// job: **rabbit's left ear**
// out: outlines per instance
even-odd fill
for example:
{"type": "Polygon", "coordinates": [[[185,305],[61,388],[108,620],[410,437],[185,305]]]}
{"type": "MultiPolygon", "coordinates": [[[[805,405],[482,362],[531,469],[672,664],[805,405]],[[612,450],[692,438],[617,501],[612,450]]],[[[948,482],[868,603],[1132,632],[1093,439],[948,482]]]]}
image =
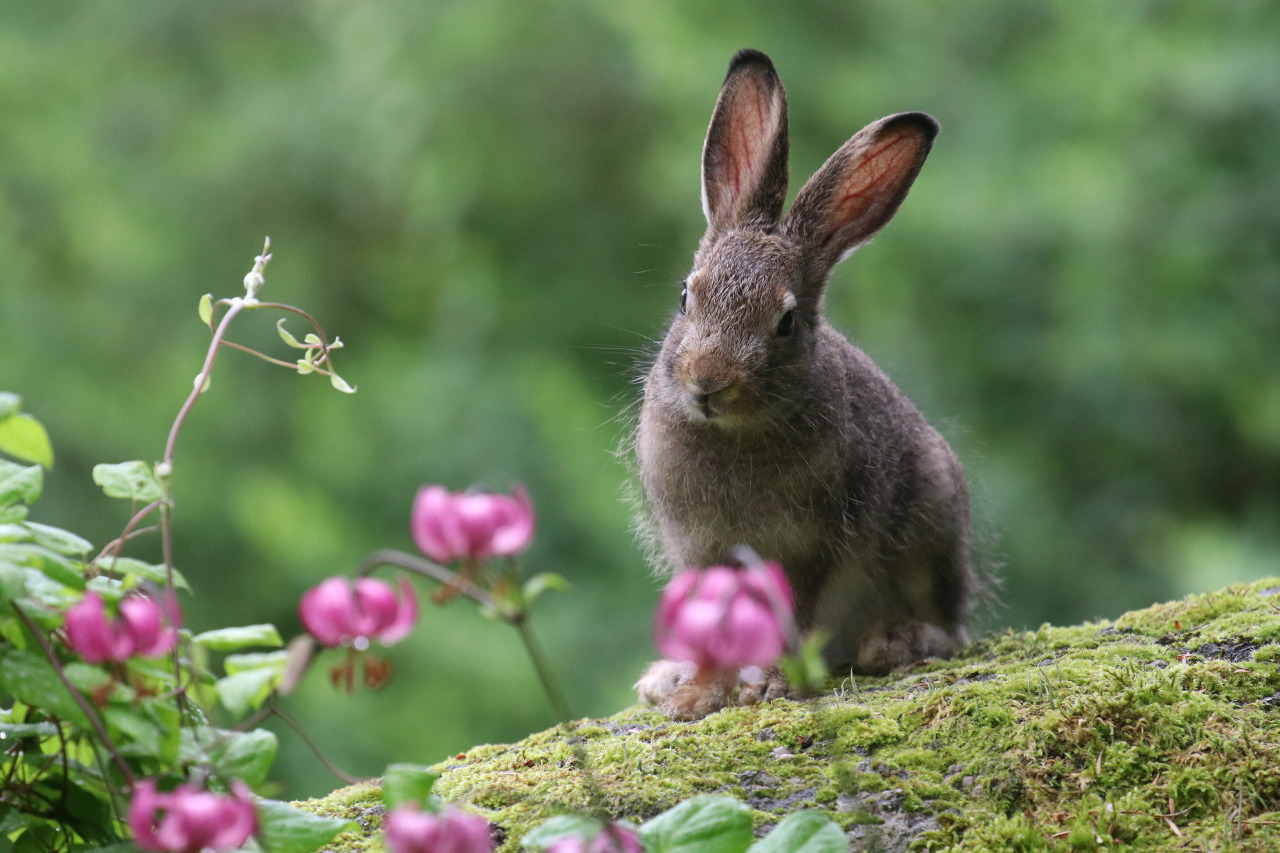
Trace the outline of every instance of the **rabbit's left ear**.
{"type": "Polygon", "coordinates": [[[864,128],[841,147],[801,189],[783,225],[783,231],[799,242],[815,279],[822,280],[832,267],[869,240],[893,217],[922,167],[939,129],[937,122],[926,113],[912,112],[887,117],[864,128]]]}
{"type": "Polygon", "coordinates": [[[715,237],[735,227],[756,227],[771,231],[777,225],[786,196],[788,147],[786,95],[782,83],[768,57],[755,50],[742,50],[732,60],[712,117],[704,147],[702,166],[702,195],[704,212],[709,225],[707,237],[715,237]]]}

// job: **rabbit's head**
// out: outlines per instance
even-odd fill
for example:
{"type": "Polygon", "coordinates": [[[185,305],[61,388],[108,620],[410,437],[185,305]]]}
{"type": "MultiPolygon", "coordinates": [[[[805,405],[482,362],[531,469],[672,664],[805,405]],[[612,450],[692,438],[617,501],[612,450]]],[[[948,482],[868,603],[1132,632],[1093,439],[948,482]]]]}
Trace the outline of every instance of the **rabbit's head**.
{"type": "Polygon", "coordinates": [[[707,134],[702,161],[702,200],[708,224],[681,294],[681,305],[653,371],[647,394],[686,422],[726,429],[762,428],[795,412],[813,383],[824,291],[832,267],[872,237],[893,216],[923,164],[938,128],[932,117],[920,112],[890,116],[865,128],[844,144],[804,186],[784,220],[782,213],[788,182],[787,104],[784,88],[767,56],[747,49],[734,58],[718,99],[707,134]]]}

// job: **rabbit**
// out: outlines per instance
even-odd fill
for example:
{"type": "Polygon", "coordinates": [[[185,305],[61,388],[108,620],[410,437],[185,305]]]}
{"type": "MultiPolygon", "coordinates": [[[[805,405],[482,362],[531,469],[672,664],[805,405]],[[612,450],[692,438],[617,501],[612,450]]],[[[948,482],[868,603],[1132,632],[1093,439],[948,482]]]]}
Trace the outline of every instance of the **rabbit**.
{"type": "MultiPolygon", "coordinates": [[[[731,562],[733,549],[741,544],[782,565],[795,593],[798,628],[829,632],[823,655],[830,665],[877,674],[929,657],[949,658],[968,641],[965,620],[979,583],[971,561],[969,493],[962,467],[947,443],[872,360],[831,327],[821,314],[830,270],[877,233],[895,214],[922,166],[939,127],[927,113],[909,112],[883,118],[855,134],[810,178],[782,218],[788,179],[787,103],[783,85],[767,55],[747,48],[733,58],[712,115],[702,156],[702,204],[708,225],[681,293],[680,307],[648,372],[633,442],[642,502],[642,522],[659,553],[659,572],[731,562]]],[[[788,692],[785,678],[775,669],[743,686],[722,674],[695,677],[693,665],[659,660],[636,683],[641,697],[676,718],[695,719],[734,702],[775,698],[788,692]]]]}

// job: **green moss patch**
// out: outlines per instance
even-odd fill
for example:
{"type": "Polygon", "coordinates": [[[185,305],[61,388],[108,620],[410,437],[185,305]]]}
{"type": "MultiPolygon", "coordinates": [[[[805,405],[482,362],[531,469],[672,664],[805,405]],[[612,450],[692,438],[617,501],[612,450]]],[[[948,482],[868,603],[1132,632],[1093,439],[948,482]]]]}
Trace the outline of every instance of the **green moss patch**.
{"type": "MultiPolygon", "coordinates": [[[[845,829],[855,850],[1280,850],[1280,579],[1271,579],[1125,614],[1113,622],[994,635],[966,649],[964,656],[880,678],[843,678],[820,698],[727,709],[696,723],[673,723],[651,710],[632,708],[608,719],[583,721],[536,734],[517,744],[477,747],[462,759],[438,765],[437,793],[487,816],[510,851],[524,833],[549,816],[587,808],[593,790],[580,759],[584,754],[609,814],[639,823],[698,793],[730,794],[750,805],[758,834],[800,808],[822,809],[845,829]]],[[[358,786],[303,805],[313,811],[358,819],[369,835],[338,839],[352,851],[380,846],[376,787],[358,786]]]]}

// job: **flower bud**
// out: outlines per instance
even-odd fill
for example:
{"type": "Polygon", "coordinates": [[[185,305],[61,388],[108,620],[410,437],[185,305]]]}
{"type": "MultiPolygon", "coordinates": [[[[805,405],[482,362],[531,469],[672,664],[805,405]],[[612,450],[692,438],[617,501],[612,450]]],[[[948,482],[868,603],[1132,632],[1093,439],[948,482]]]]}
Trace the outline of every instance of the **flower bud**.
{"type": "Polygon", "coordinates": [[[89,591],[83,599],[67,611],[64,627],[68,645],[89,663],[123,662],[137,655],[150,658],[162,656],[174,647],[177,637],[177,628],[181,622],[181,614],[175,599],[170,595],[166,605],[173,624],[165,625],[165,613],[154,598],[144,595],[127,595],[118,606],[118,618],[112,619],[108,616],[102,597],[89,591]]]}
{"type": "Polygon", "coordinates": [[[129,808],[128,821],[138,847],[151,853],[199,853],[204,850],[221,851],[240,847],[258,831],[258,820],[249,788],[242,782],[233,782],[229,796],[202,790],[194,784],[181,785],[169,794],[157,792],[153,781],[145,780],[135,784],[133,797],[129,808]]]}
{"type": "Polygon", "coordinates": [[[299,604],[299,617],[305,628],[323,645],[332,647],[375,639],[385,645],[394,644],[408,634],[416,621],[418,610],[417,598],[408,580],[401,578],[398,583],[400,592],[399,597],[388,583],[364,576],[353,581],[340,575],[328,579],[304,593],[299,604]]]}
{"type": "Polygon", "coordinates": [[[654,631],[655,643],[665,658],[693,662],[699,667],[733,669],[748,666],[768,667],[775,663],[785,649],[791,629],[794,601],[790,586],[780,566],[775,563],[762,563],[741,569],[717,566],[702,570],[688,569],[677,576],[663,592],[655,618],[654,631]]]}
{"type": "Polygon", "coordinates": [[[398,807],[388,814],[384,824],[387,847],[391,853],[490,853],[495,846],[485,819],[449,806],[437,814],[417,810],[414,806],[406,804],[398,807]]]}
{"type": "Polygon", "coordinates": [[[525,549],[532,540],[535,526],[533,510],[524,487],[516,486],[509,496],[484,493],[450,493],[440,485],[421,488],[416,496],[411,515],[411,532],[418,547],[426,556],[439,563],[448,563],[464,558],[477,560],[497,556],[511,556],[525,549]]]}

